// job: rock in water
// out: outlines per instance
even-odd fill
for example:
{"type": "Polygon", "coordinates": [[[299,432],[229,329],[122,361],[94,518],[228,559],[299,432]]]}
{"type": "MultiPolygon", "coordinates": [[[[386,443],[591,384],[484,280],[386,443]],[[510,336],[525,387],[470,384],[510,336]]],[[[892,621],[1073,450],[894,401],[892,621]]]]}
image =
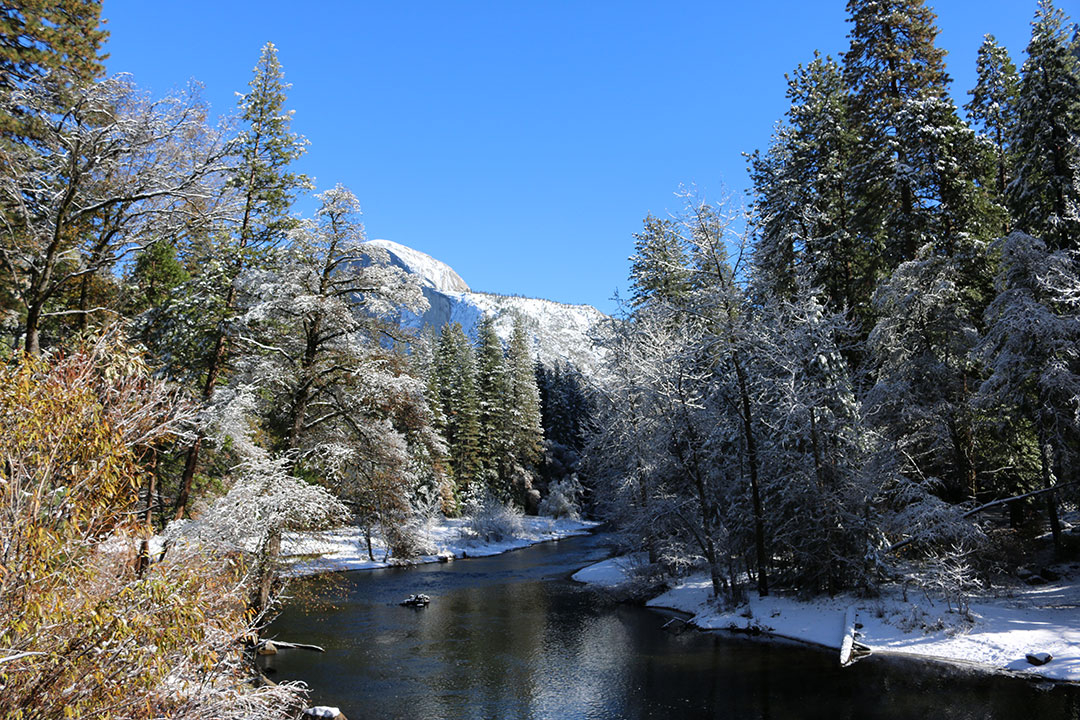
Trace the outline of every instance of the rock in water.
{"type": "Polygon", "coordinates": [[[257,654],[264,656],[277,654],[278,650],[272,641],[267,640],[257,645],[256,650],[257,654]]]}
{"type": "Polygon", "coordinates": [[[314,706],[304,710],[303,715],[307,717],[331,720],[346,720],[345,716],[340,712],[339,708],[328,706],[314,706]]]}
{"type": "Polygon", "coordinates": [[[418,594],[414,595],[411,595],[399,604],[403,606],[414,607],[426,607],[430,602],[430,597],[424,594],[418,594]]]}
{"type": "Polygon", "coordinates": [[[1026,655],[1026,660],[1031,664],[1037,666],[1041,666],[1050,662],[1053,658],[1052,654],[1045,652],[1041,652],[1039,653],[1030,653],[1026,655]]]}

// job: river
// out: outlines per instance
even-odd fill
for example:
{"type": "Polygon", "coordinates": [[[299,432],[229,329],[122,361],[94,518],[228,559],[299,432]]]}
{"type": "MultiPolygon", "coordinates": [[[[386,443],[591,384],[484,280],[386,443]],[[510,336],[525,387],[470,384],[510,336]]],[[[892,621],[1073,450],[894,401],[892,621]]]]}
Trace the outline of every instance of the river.
{"type": "Polygon", "coordinates": [[[728,718],[774,720],[785,718],[880,719],[935,718],[1080,720],[1080,688],[981,675],[943,665],[873,657],[841,670],[835,652],[791,644],[691,631],[675,635],[661,628],[668,618],[656,611],[613,603],[601,594],[567,579],[574,570],[608,556],[602,535],[566,539],[497,556],[409,568],[351,572],[293,582],[291,597],[268,634],[285,640],[321,645],[326,654],[290,649],[263,660],[275,680],[304,680],[312,689],[312,702],[339,707],[350,720],[379,719],[490,718],[728,718]],[[433,603],[422,610],[397,605],[412,593],[428,593],[433,603]]]}

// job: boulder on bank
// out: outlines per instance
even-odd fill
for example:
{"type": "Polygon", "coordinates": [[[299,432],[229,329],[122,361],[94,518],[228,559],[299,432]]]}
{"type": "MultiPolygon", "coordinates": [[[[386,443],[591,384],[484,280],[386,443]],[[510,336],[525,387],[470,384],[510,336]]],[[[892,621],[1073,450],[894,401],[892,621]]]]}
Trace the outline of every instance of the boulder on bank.
{"type": "Polygon", "coordinates": [[[541,494],[536,488],[530,488],[525,492],[524,503],[526,514],[534,516],[539,514],[539,512],[541,501],[541,494]]]}
{"type": "Polygon", "coordinates": [[[1038,574],[1046,580],[1050,582],[1055,582],[1061,579],[1060,574],[1053,570],[1047,567],[1042,567],[1038,574]]]}
{"type": "Polygon", "coordinates": [[[1052,654],[1045,652],[1041,652],[1037,653],[1030,653],[1026,655],[1027,662],[1036,666],[1041,666],[1050,662],[1053,658],[1052,654]]]}

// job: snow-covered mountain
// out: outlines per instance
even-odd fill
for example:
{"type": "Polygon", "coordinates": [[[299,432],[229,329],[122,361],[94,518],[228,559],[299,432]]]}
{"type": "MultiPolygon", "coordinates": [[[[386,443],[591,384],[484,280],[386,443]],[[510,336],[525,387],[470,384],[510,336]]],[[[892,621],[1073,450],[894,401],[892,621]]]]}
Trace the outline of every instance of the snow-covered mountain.
{"type": "Polygon", "coordinates": [[[509,342],[516,314],[522,315],[533,343],[534,355],[547,365],[560,360],[571,362],[586,374],[594,373],[602,355],[595,338],[607,316],[590,305],[569,305],[548,300],[474,292],[450,266],[424,253],[385,239],[368,241],[386,250],[393,264],[417,276],[430,308],[421,316],[406,312],[401,324],[418,329],[428,324],[438,330],[446,323],[459,322],[468,336],[475,337],[476,326],[484,316],[493,316],[496,332],[504,342],[509,342]]]}

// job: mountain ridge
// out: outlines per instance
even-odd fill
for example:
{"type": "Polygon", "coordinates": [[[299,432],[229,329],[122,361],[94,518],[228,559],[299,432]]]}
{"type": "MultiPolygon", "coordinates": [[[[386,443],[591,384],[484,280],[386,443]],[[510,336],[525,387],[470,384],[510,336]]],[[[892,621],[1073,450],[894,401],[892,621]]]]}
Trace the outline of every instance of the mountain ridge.
{"type": "Polygon", "coordinates": [[[419,330],[428,325],[438,332],[445,323],[459,322],[466,334],[475,338],[477,327],[483,317],[489,316],[494,319],[496,333],[504,343],[508,343],[513,331],[515,317],[519,315],[524,319],[526,331],[530,338],[534,357],[549,366],[559,362],[569,362],[586,374],[594,374],[598,369],[603,353],[596,339],[609,317],[591,305],[564,303],[547,299],[473,291],[462,277],[447,264],[425,253],[389,240],[377,239],[368,242],[387,251],[394,265],[417,277],[423,293],[429,304],[428,310],[419,315],[405,311],[400,318],[401,325],[419,330]]]}

